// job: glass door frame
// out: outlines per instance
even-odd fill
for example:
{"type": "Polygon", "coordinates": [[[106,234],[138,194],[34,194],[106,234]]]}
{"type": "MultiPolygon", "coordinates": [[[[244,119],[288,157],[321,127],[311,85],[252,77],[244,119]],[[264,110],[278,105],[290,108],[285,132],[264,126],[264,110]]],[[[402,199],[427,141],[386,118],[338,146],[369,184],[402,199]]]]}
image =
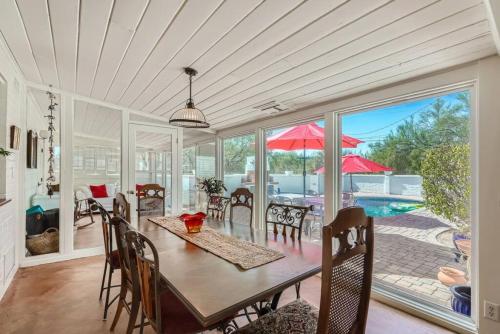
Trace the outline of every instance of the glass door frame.
{"type": "MultiPolygon", "coordinates": [[[[182,210],[182,139],[182,130],[174,127],[153,124],[144,122],[127,121],[127,147],[125,148],[127,157],[122,156],[122,166],[126,168],[122,175],[122,181],[124,185],[122,189],[126,194],[131,206],[132,217],[137,217],[135,215],[137,203],[135,192],[135,174],[136,132],[140,131],[157,133],[171,136],[172,140],[172,159],[171,182],[172,214],[179,214],[182,210]]],[[[137,226],[136,218],[132,218],[132,225],[137,226]]],[[[122,139],[122,148],[124,144],[122,139]]]]}

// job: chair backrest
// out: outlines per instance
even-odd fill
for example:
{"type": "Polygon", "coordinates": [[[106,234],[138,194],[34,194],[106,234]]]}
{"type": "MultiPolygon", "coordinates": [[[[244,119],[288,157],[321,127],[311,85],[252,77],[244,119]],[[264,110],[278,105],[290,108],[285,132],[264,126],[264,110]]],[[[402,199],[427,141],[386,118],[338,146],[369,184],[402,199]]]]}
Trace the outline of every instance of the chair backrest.
{"type": "Polygon", "coordinates": [[[273,230],[276,235],[278,232],[278,225],[282,226],[282,234],[286,237],[286,230],[288,226],[290,229],[290,237],[294,239],[297,229],[298,235],[297,237],[299,241],[301,238],[303,221],[309,211],[313,209],[312,207],[291,205],[277,203],[271,202],[268,206],[266,212],[266,231],[269,224],[273,224],[273,230]]]}
{"type": "Polygon", "coordinates": [[[127,200],[125,195],[123,193],[119,192],[119,194],[118,192],[113,200],[113,212],[114,216],[118,216],[124,219],[128,222],[132,221],[131,220],[130,211],[130,204],[127,200]]]}
{"type": "Polygon", "coordinates": [[[130,224],[130,223],[120,216],[116,216],[111,219],[111,223],[114,228],[117,247],[119,255],[120,265],[122,275],[122,279],[125,278],[132,284],[131,262],[129,248],[128,246],[126,236],[126,232],[134,229],[130,224]]]}
{"type": "Polygon", "coordinates": [[[131,265],[132,281],[134,286],[139,288],[141,296],[142,307],[144,314],[148,319],[153,328],[157,331],[162,328],[161,323],[161,303],[159,298],[160,292],[160,280],[158,254],[154,244],[144,235],[136,231],[131,230],[126,233],[127,244],[131,252],[135,256],[131,256],[131,265]]]}
{"type": "Polygon", "coordinates": [[[245,188],[238,188],[231,194],[230,201],[230,222],[248,224],[252,227],[253,211],[253,193],[249,189],[245,188]]]}
{"type": "Polygon", "coordinates": [[[159,184],[144,184],[137,192],[137,206],[138,218],[140,222],[140,216],[145,214],[153,212],[157,214],[165,215],[165,188],[160,186],[159,184]]]}
{"type": "Polygon", "coordinates": [[[105,255],[108,261],[112,260],[111,259],[111,253],[113,250],[113,239],[111,231],[111,227],[110,223],[111,221],[111,217],[107,210],[103,207],[101,203],[92,198],[88,199],[88,203],[91,214],[96,209],[98,210],[101,216],[101,222],[105,251],[105,255]]]}
{"type": "Polygon", "coordinates": [[[230,201],[230,198],[216,195],[210,195],[207,202],[207,215],[211,214],[213,218],[217,219],[224,220],[225,216],[226,208],[230,201]]]}
{"type": "Polygon", "coordinates": [[[323,227],[322,283],[320,307],[317,334],[331,333],[346,334],[363,334],[365,330],[371,289],[373,260],[374,235],[373,218],[366,216],[362,207],[351,207],[340,210],[333,222],[323,227]]]}

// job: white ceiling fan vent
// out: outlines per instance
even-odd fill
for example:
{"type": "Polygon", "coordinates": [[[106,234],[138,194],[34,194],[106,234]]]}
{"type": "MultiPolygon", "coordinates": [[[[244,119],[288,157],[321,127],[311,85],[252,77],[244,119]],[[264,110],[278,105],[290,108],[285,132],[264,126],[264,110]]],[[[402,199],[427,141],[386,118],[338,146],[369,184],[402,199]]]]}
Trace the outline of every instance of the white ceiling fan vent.
{"type": "Polygon", "coordinates": [[[277,102],[273,100],[257,106],[252,107],[254,108],[254,109],[262,111],[268,114],[274,114],[282,112],[288,109],[289,108],[285,105],[281,103],[277,102]]]}

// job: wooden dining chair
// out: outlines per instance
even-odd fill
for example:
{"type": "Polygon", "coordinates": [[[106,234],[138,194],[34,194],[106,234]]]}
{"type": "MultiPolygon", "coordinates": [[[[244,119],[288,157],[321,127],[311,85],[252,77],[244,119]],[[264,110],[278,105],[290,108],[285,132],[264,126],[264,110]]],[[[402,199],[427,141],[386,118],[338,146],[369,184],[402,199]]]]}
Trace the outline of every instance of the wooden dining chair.
{"type": "Polygon", "coordinates": [[[131,253],[128,246],[125,233],[131,230],[135,230],[128,221],[119,216],[116,216],[111,219],[111,224],[113,227],[120,261],[121,279],[120,290],[116,312],[110,330],[113,331],[119,320],[124,308],[129,314],[129,320],[126,333],[132,333],[134,328],[139,327],[135,325],[140,305],[140,292],[137,287],[133,284],[131,268],[131,253]],[[130,291],[131,297],[131,302],[127,302],[127,296],[130,291]]]}
{"type": "Polygon", "coordinates": [[[126,233],[127,244],[133,255],[130,258],[131,271],[133,284],[138,287],[141,297],[142,312],[141,321],[141,333],[147,317],[148,322],[147,324],[152,326],[156,333],[194,333],[217,328],[222,328],[225,333],[234,330],[235,326],[232,318],[209,327],[206,327],[199,323],[195,317],[175,295],[161,278],[159,270],[159,262],[158,253],[152,241],[142,234],[133,230],[131,230],[126,233]]]}
{"type": "Polygon", "coordinates": [[[230,200],[230,223],[247,224],[252,226],[253,214],[253,193],[247,188],[238,188],[233,192],[231,193],[230,200]]]}
{"type": "Polygon", "coordinates": [[[159,184],[146,184],[142,186],[137,191],[137,208],[138,222],[140,222],[141,215],[154,214],[164,216],[165,214],[165,188],[160,186],[159,184]]]}
{"type": "Polygon", "coordinates": [[[270,202],[266,210],[266,231],[269,224],[273,224],[273,232],[278,235],[278,226],[281,226],[282,233],[286,238],[287,232],[287,226],[290,230],[290,238],[295,239],[297,232],[297,239],[301,241],[302,227],[305,218],[308,212],[313,210],[313,206],[306,206],[290,205],[270,202]]]}
{"type": "Polygon", "coordinates": [[[225,197],[216,195],[212,195],[208,197],[207,206],[207,216],[211,215],[214,219],[220,220],[224,220],[225,218],[225,213],[228,205],[230,201],[230,198],[225,197]]]}
{"type": "Polygon", "coordinates": [[[115,270],[120,269],[119,255],[118,250],[113,250],[113,237],[111,229],[111,217],[107,210],[97,201],[94,199],[89,199],[89,204],[93,210],[98,210],[101,216],[101,221],[104,244],[105,256],[105,262],[100,291],[99,300],[102,300],[103,291],[106,291],[105,305],[103,319],[107,319],[107,315],[109,307],[116,299],[110,300],[110,292],[111,288],[118,287],[118,285],[111,286],[112,276],[115,270]],[[106,278],[106,274],[108,274],[107,282],[105,287],[106,278]]]}
{"type": "Polygon", "coordinates": [[[319,310],[305,301],[299,299],[261,317],[235,332],[240,334],[259,333],[273,334],[295,332],[293,333],[342,334],[365,334],[372,279],[374,237],[373,218],[366,216],[363,209],[359,207],[342,208],[333,222],[323,227],[323,245],[321,299],[319,310]]]}
{"type": "Polygon", "coordinates": [[[115,217],[117,216],[122,218],[128,222],[130,223],[131,219],[130,204],[123,193],[119,192],[119,194],[118,192],[113,200],[113,214],[115,217]]]}

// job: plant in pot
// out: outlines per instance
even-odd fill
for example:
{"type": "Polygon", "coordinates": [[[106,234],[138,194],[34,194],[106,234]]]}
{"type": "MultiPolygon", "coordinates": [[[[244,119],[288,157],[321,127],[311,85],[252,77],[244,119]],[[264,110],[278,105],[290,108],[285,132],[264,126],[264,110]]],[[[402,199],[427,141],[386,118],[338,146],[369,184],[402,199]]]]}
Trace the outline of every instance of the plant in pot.
{"type": "Polygon", "coordinates": [[[6,150],[0,147],[0,156],[6,157],[12,154],[12,152],[6,150]]]}
{"type": "MultiPolygon", "coordinates": [[[[468,270],[470,265],[471,223],[470,214],[471,186],[470,149],[468,144],[454,144],[436,147],[427,151],[421,166],[421,172],[425,206],[435,214],[445,218],[455,225],[452,238],[455,249],[456,262],[466,262],[468,270]]],[[[452,310],[470,316],[471,290],[470,285],[464,282],[464,278],[456,279],[458,275],[446,275],[450,277],[455,276],[455,282],[451,282],[450,290],[452,294],[452,310]]],[[[441,268],[441,276],[455,270],[455,274],[459,270],[449,267],[441,268]]]]}
{"type": "MultiPolygon", "coordinates": [[[[208,199],[212,201],[216,201],[219,199],[218,198],[214,196],[219,196],[223,194],[223,192],[227,190],[225,186],[223,181],[215,178],[216,177],[210,177],[208,178],[202,177],[198,185],[200,189],[204,191],[206,194],[208,199]]],[[[215,204],[217,203],[213,203],[211,204],[215,204]]]]}

